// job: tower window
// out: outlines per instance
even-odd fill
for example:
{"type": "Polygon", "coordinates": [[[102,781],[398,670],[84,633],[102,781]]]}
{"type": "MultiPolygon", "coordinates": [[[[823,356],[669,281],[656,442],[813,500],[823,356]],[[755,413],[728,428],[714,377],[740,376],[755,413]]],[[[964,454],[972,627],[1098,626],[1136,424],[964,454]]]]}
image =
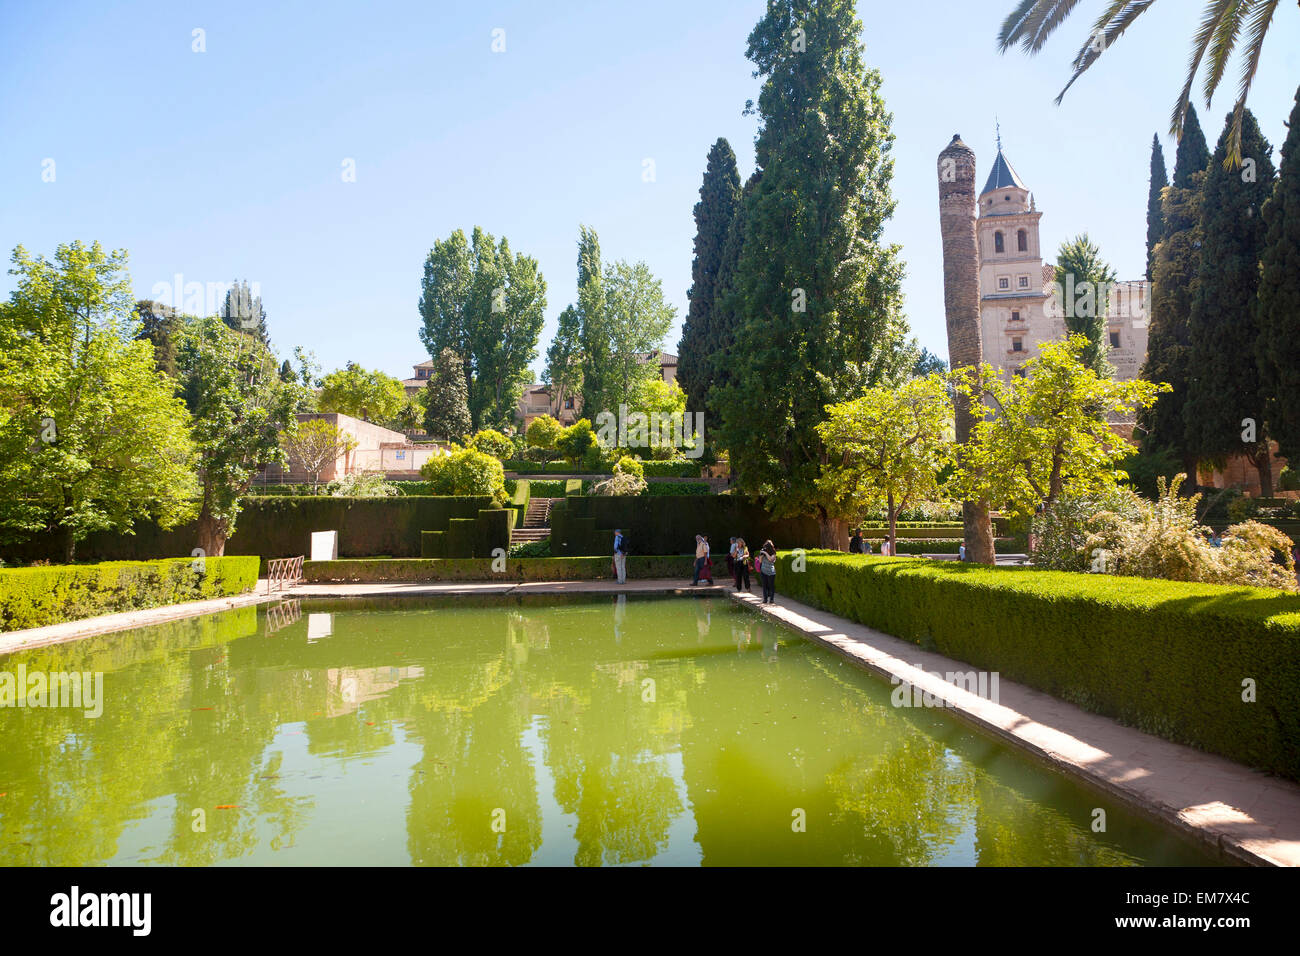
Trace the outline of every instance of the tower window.
{"type": "Polygon", "coordinates": [[[1013,337],[1012,342],[1012,352],[1019,352],[1023,351],[1023,343],[1021,337],[1013,337]]]}
{"type": "Polygon", "coordinates": [[[1021,317],[1021,313],[1017,310],[1013,310],[1011,313],[1011,321],[1015,322],[1020,321],[1021,317]]]}
{"type": "Polygon", "coordinates": [[[994,239],[995,253],[1003,253],[1005,249],[1003,232],[999,231],[994,233],[994,239]]]}
{"type": "Polygon", "coordinates": [[[1018,251],[1023,252],[1028,251],[1027,232],[1022,229],[1017,232],[1017,239],[1018,251]]]}
{"type": "Polygon", "coordinates": [[[1018,284],[1019,288],[1024,289],[1029,289],[1029,276],[1019,276],[1018,279],[1018,284]]]}
{"type": "Polygon", "coordinates": [[[999,285],[999,289],[1005,290],[1009,288],[1009,279],[1005,277],[1002,277],[998,279],[999,285]]]}
{"type": "Polygon", "coordinates": [[[1109,334],[1110,346],[1113,348],[1120,348],[1120,333],[1117,331],[1111,331],[1109,334]]]}

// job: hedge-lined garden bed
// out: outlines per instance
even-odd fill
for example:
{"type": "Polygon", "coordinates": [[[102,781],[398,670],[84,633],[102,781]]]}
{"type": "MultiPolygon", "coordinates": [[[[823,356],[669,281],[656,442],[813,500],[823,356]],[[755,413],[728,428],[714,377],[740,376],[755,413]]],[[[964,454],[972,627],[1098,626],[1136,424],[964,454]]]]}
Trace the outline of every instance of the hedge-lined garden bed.
{"type": "Polygon", "coordinates": [[[805,571],[793,574],[790,554],[779,556],[777,592],[1033,687],[1167,739],[1188,744],[1300,781],[1300,597],[1264,590],[1107,576],[998,568],[967,564],[809,552],[805,571]],[[1243,680],[1256,685],[1257,703],[1242,702],[1243,680]]]}
{"type": "Polygon", "coordinates": [[[0,569],[0,632],[24,629],[102,615],[251,592],[256,584],[260,560],[256,556],[206,557],[201,565],[192,558],[167,559],[145,562],[113,562],[99,564],[0,569]]]}
{"type": "MultiPolygon", "coordinates": [[[[345,560],[304,563],[304,579],[310,583],[444,582],[451,581],[500,583],[611,580],[615,577],[610,556],[554,558],[505,558],[503,571],[494,571],[492,559],[397,559],[345,560]]],[[[628,579],[677,578],[689,585],[693,575],[694,557],[681,555],[657,556],[631,555],[627,558],[626,571],[628,579]]],[[[715,555],[710,559],[715,583],[728,583],[725,555],[715,555]]]]}

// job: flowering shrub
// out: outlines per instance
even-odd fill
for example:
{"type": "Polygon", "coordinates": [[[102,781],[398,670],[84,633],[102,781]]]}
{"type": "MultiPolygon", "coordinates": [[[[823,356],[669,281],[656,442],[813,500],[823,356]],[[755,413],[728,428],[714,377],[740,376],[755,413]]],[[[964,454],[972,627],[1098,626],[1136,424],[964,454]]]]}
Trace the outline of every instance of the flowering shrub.
{"type": "Polygon", "coordinates": [[[395,485],[387,481],[384,472],[363,472],[349,475],[332,484],[331,494],[336,497],[389,497],[399,495],[402,491],[395,485]]]}
{"type": "Polygon", "coordinates": [[[591,494],[597,496],[635,496],[644,493],[647,487],[646,481],[637,475],[625,472],[619,472],[612,477],[593,486],[591,494]]]}

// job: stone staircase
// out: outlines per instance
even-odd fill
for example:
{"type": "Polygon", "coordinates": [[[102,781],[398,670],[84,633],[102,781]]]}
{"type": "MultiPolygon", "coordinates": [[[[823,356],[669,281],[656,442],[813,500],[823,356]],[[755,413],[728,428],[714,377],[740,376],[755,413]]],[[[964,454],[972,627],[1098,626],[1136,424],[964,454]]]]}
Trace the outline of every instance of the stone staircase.
{"type": "Polygon", "coordinates": [[[540,498],[530,499],[523,526],[514,528],[511,537],[511,544],[538,541],[550,536],[549,515],[552,501],[563,499],[540,498]]]}

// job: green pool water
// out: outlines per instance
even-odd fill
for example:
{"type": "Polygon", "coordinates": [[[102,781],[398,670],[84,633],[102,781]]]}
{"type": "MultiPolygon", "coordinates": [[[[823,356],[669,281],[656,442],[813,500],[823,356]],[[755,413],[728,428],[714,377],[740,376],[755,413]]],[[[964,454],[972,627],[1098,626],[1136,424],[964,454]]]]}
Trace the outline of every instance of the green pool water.
{"type": "Polygon", "coordinates": [[[0,863],[7,865],[278,864],[669,865],[1205,865],[1217,862],[1187,840],[962,725],[941,710],[892,707],[888,683],[724,598],[598,597],[293,602],[274,608],[248,608],[0,657],[0,672],[103,672],[103,712],[98,718],[70,708],[0,708],[0,863]],[[1106,811],[1105,833],[1092,831],[1096,808],[1106,811]]]}

